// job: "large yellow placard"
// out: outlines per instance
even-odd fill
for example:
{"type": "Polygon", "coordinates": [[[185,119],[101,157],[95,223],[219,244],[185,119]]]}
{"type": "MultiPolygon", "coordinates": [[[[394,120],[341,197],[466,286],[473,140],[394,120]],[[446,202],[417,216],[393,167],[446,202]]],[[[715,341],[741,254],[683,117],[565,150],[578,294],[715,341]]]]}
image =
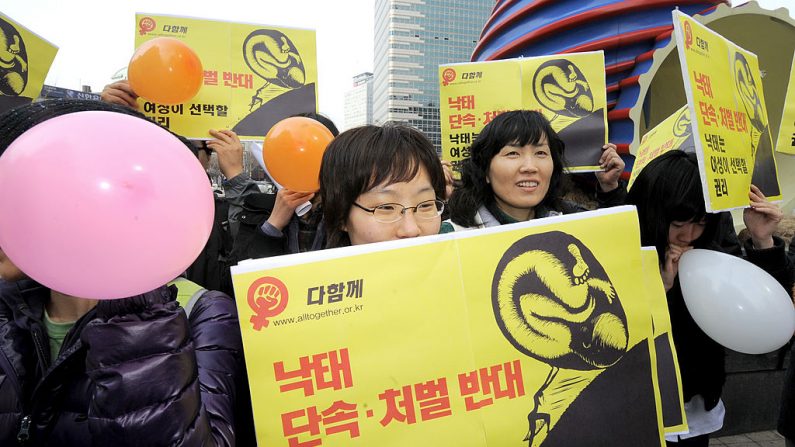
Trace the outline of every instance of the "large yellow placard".
{"type": "Polygon", "coordinates": [[[756,55],[743,49],[679,11],[673,11],[675,33],[692,122],[696,151],[698,155],[707,210],[713,212],[749,206],[748,192],[752,181],[770,200],[780,200],[781,196],[764,98],[760,72],[756,55]]]}
{"type": "Polygon", "coordinates": [[[153,38],[168,37],[182,40],[196,52],[202,63],[204,74],[203,86],[191,101],[177,105],[165,105],[138,99],[144,113],[178,134],[195,139],[209,139],[208,129],[233,129],[242,139],[261,140],[273,124],[287,117],[300,113],[317,111],[317,73],[315,32],[311,30],[237,23],[173,16],[156,15],[139,13],[136,17],[135,47],[153,38]]]}
{"type": "Polygon", "coordinates": [[[46,76],[57,53],[58,48],[0,12],[0,113],[20,105],[29,103],[40,95],[46,76]]]}
{"type": "Polygon", "coordinates": [[[521,67],[512,60],[504,60],[490,62],[447,65],[440,66],[440,107],[442,146],[442,159],[451,161],[455,172],[460,172],[460,163],[469,156],[469,149],[481,130],[497,115],[506,111],[521,109],[523,104],[521,96],[521,67]]]}
{"type": "Polygon", "coordinates": [[[790,74],[779,131],[776,143],[776,151],[792,155],[795,155],[795,56],[793,56],[793,62],[790,70],[790,74]]]}
{"type": "Polygon", "coordinates": [[[525,109],[536,110],[544,114],[566,145],[565,153],[570,172],[598,171],[602,147],[607,141],[606,95],[603,51],[483,62],[443,65],[439,66],[440,90],[440,109],[442,144],[442,158],[451,161],[456,168],[469,155],[469,147],[482,129],[498,114],[510,110],[525,109]]]}
{"type": "Polygon", "coordinates": [[[653,377],[657,370],[650,348],[654,336],[635,210],[629,206],[474,231],[245,262],[232,268],[259,442],[272,446],[373,446],[438,445],[477,446],[567,446],[578,445],[645,446],[664,445],[659,396],[653,377]]]}

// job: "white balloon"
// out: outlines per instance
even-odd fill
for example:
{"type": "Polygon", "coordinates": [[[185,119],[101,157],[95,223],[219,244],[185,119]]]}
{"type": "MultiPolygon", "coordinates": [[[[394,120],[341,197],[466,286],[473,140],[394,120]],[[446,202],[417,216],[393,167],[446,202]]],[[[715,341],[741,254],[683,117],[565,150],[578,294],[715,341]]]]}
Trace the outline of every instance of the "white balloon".
{"type": "Polygon", "coordinates": [[[749,354],[760,354],[774,351],[788,342],[795,331],[795,309],[789,293],[769,274],[755,265],[740,258],[713,250],[695,249],[687,252],[681,257],[679,265],[679,280],[686,305],[693,319],[706,334],[721,345],[736,351],[749,354]]]}

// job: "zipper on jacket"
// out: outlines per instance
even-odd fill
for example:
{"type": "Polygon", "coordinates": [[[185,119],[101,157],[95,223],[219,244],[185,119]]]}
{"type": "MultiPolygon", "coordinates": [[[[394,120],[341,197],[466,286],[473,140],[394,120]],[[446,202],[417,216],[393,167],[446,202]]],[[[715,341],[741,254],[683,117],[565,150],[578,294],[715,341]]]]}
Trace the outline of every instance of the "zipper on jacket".
{"type": "Polygon", "coordinates": [[[49,352],[45,350],[42,338],[44,335],[41,328],[37,325],[31,328],[31,337],[33,340],[39,360],[38,365],[40,368],[40,377],[44,379],[52,361],[49,357],[49,352]]]}
{"type": "MultiPolygon", "coordinates": [[[[30,310],[26,304],[22,303],[18,308],[35,322],[30,326],[30,332],[39,361],[38,366],[41,370],[40,376],[27,403],[22,406],[27,414],[22,418],[18,432],[17,439],[20,444],[26,444],[30,437],[33,415],[37,413],[38,401],[44,382],[48,379],[50,367],[59,367],[67,358],[49,359],[49,346],[45,342],[47,335],[42,323],[35,316],[30,314],[30,310]]],[[[65,338],[61,351],[65,351],[72,348],[79,340],[79,335],[87,324],[91,321],[96,313],[95,309],[91,309],[76,322],[65,338]]]]}
{"type": "Polygon", "coordinates": [[[31,314],[31,311],[26,303],[21,303],[18,307],[19,311],[31,318],[32,322],[30,326],[30,333],[33,340],[39,362],[36,363],[40,371],[40,377],[44,377],[53,359],[49,359],[49,349],[45,350],[43,344],[42,337],[46,337],[44,330],[43,323],[40,322],[39,318],[44,318],[31,314]]]}
{"type": "Polygon", "coordinates": [[[21,443],[25,443],[29,440],[30,436],[30,428],[32,421],[32,417],[29,415],[27,415],[22,418],[19,431],[17,436],[17,440],[21,443]]]}

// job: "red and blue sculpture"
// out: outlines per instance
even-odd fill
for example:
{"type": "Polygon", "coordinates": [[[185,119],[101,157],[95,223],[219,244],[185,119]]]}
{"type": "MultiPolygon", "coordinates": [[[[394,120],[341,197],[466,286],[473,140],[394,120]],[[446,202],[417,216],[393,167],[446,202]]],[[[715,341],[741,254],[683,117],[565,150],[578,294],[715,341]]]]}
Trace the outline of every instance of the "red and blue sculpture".
{"type": "MultiPolygon", "coordinates": [[[[647,0],[502,0],[497,2],[490,17],[486,23],[472,55],[472,62],[587,51],[605,50],[609,130],[609,141],[616,143],[621,153],[627,154],[634,135],[634,126],[629,117],[629,110],[642,100],[638,80],[651,66],[655,50],[666,46],[670,41],[673,29],[671,11],[676,8],[690,15],[711,13],[719,4],[729,4],[726,0],[697,1],[647,0]]],[[[627,159],[629,168],[632,160],[627,159]]]]}

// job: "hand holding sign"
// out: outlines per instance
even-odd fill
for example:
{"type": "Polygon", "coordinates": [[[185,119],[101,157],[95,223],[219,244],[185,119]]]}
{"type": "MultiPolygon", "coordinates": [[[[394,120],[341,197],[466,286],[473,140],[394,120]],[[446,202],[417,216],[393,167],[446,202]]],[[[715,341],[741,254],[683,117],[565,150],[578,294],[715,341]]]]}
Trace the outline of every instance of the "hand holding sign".
{"type": "Polygon", "coordinates": [[[745,209],[743,213],[744,222],[751,235],[753,246],[757,249],[764,249],[773,247],[774,242],[772,237],[783,217],[783,212],[777,204],[768,202],[761,190],[752,184],[749,194],[750,201],[750,207],[745,209]]]}

